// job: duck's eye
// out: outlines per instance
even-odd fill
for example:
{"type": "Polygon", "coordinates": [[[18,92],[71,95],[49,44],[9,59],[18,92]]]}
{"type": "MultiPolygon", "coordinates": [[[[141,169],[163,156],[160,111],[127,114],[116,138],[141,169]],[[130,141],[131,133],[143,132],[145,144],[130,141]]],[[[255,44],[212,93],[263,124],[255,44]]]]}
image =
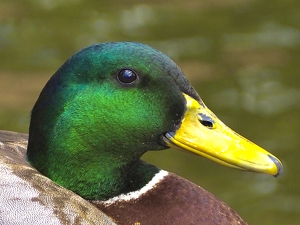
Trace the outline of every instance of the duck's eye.
{"type": "Polygon", "coordinates": [[[214,126],[214,122],[215,123],[213,119],[210,117],[202,113],[200,113],[198,114],[199,118],[199,122],[206,127],[211,128],[215,127],[214,126]]]}
{"type": "Polygon", "coordinates": [[[129,69],[124,69],[120,71],[117,77],[117,78],[120,83],[129,84],[133,83],[136,79],[137,81],[137,76],[135,72],[129,69]]]}

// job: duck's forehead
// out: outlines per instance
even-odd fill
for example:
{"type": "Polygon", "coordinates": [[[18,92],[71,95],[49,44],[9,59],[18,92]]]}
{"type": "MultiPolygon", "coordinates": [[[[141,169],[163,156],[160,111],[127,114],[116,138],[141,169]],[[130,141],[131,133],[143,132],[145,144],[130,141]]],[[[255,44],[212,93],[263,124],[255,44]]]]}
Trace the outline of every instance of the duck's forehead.
{"type": "Polygon", "coordinates": [[[109,43],[105,44],[95,45],[95,48],[100,48],[99,54],[101,55],[102,60],[113,65],[126,65],[134,67],[141,67],[146,68],[150,67],[167,68],[179,69],[173,61],[167,56],[161,52],[149,46],[142,44],[138,43],[124,42],[119,42],[115,43],[109,43]]]}
{"type": "Polygon", "coordinates": [[[161,52],[149,46],[140,43],[122,42],[117,42],[113,43],[103,43],[90,46],[78,52],[69,59],[65,66],[69,68],[74,73],[79,74],[89,74],[89,76],[99,75],[106,76],[110,73],[126,68],[137,69],[139,72],[154,73],[150,75],[156,75],[161,72],[161,75],[171,75],[174,73],[181,73],[181,71],[177,65],[167,56],[161,52]]]}

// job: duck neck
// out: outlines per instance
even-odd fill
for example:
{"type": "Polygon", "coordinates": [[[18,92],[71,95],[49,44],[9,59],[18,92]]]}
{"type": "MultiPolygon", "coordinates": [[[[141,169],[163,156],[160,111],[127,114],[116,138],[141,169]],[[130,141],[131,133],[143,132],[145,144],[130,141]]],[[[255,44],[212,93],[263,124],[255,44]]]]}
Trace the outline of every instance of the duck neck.
{"type": "Polygon", "coordinates": [[[46,151],[50,156],[37,156],[38,161],[32,158],[28,159],[40,172],[58,184],[76,193],[82,197],[89,200],[105,200],[119,195],[138,190],[145,186],[155,175],[160,170],[157,168],[139,159],[126,163],[121,163],[116,159],[105,157],[99,157],[94,154],[89,154],[81,152],[81,155],[74,154],[66,156],[65,153],[63,155],[58,153],[54,154],[51,154],[51,150],[46,151]],[[45,160],[40,160],[44,158],[45,160]]]}
{"type": "Polygon", "coordinates": [[[91,168],[82,172],[80,170],[69,172],[70,176],[64,175],[64,179],[59,181],[59,177],[55,177],[52,179],[68,189],[73,191],[85,199],[94,200],[105,200],[123,194],[138,190],[145,186],[155,175],[159,170],[154,166],[148,164],[141,160],[137,160],[120,167],[112,163],[114,162],[95,162],[81,163],[80,168],[91,168]]]}

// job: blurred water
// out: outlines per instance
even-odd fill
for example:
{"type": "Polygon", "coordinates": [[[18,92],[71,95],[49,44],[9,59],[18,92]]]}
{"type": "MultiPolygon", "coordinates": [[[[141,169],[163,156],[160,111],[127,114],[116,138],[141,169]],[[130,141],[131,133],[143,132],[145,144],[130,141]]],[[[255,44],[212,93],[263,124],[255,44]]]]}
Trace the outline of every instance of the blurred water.
{"type": "Polygon", "coordinates": [[[198,1],[194,0],[182,1],[121,1],[67,0],[34,0],[22,1],[0,1],[0,129],[6,129],[27,132],[30,110],[44,84],[60,65],[72,54],[82,48],[93,43],[124,40],[144,42],[166,53],[178,63],[196,88],[207,105],[227,124],[235,130],[272,152],[282,160],[284,167],[283,175],[277,178],[229,169],[199,157],[174,150],[147,153],[144,158],[152,163],[185,177],[209,190],[227,203],[251,224],[300,224],[300,165],[298,161],[300,154],[299,147],[300,120],[299,116],[300,102],[300,83],[299,79],[300,63],[300,5],[297,0],[279,1],[228,1],[198,1]]]}

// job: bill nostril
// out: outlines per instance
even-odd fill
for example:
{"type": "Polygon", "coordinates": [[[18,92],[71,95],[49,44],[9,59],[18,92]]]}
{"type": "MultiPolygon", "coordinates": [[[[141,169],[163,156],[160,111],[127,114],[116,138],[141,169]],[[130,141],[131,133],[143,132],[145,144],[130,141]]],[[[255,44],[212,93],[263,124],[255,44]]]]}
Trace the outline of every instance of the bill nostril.
{"type": "Polygon", "coordinates": [[[211,128],[213,128],[214,124],[214,121],[211,117],[206,115],[207,114],[200,113],[198,114],[199,118],[199,122],[206,127],[211,128]]]}
{"type": "Polygon", "coordinates": [[[199,120],[201,124],[207,127],[212,128],[213,127],[213,123],[209,121],[203,120],[199,120]]]}

